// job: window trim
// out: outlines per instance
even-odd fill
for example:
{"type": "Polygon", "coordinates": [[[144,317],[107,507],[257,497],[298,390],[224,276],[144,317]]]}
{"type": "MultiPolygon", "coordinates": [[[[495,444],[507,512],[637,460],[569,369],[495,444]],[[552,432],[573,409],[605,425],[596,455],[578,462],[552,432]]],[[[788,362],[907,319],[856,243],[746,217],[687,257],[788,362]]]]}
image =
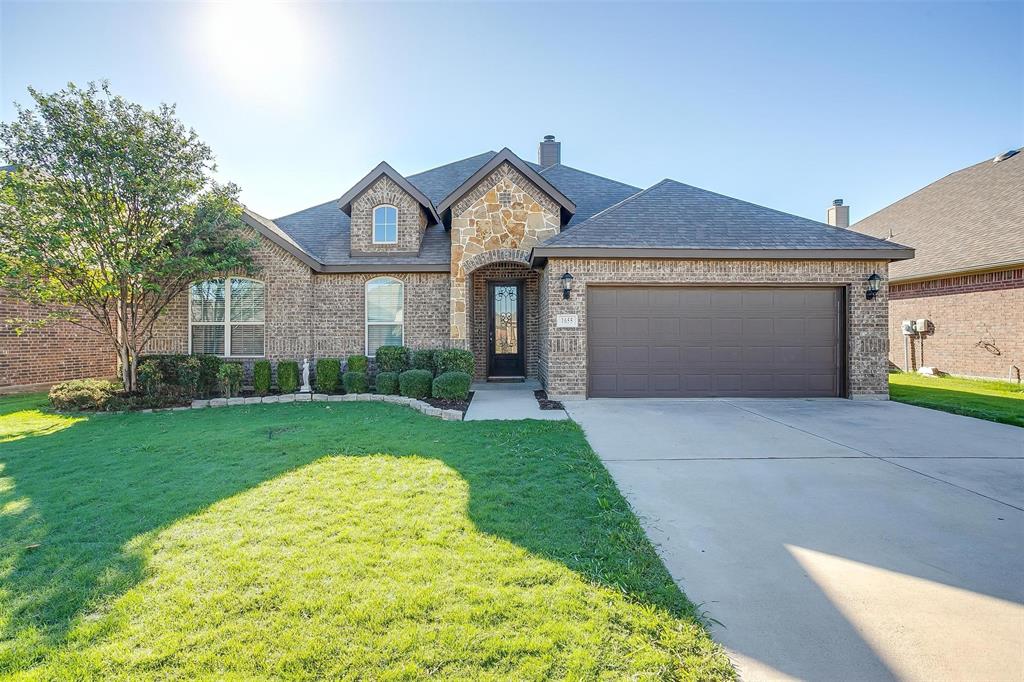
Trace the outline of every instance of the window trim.
{"type": "Polygon", "coordinates": [[[397,206],[385,203],[374,206],[372,213],[372,233],[371,235],[373,244],[392,245],[398,243],[398,216],[399,210],[397,206]],[[386,240],[378,240],[376,231],[377,223],[377,210],[383,208],[392,208],[395,212],[395,239],[390,241],[386,240]]]}
{"type": "MultiPolygon", "coordinates": [[[[251,359],[266,357],[266,315],[267,301],[266,292],[267,286],[265,282],[250,277],[226,276],[191,282],[188,288],[188,355],[194,355],[192,326],[224,327],[224,353],[215,355],[224,358],[251,359]],[[257,355],[234,355],[230,354],[231,346],[231,288],[230,284],[231,280],[246,280],[261,284],[264,288],[264,321],[260,324],[263,328],[264,353],[257,355]],[[194,322],[192,312],[193,302],[192,287],[201,282],[211,281],[222,280],[224,284],[224,320],[220,322],[194,322]]],[[[254,324],[250,323],[239,322],[235,325],[254,324]]]]}
{"type": "Polygon", "coordinates": [[[364,352],[369,358],[369,330],[371,325],[378,326],[395,326],[397,323],[383,323],[379,322],[371,323],[368,319],[368,294],[371,283],[378,281],[391,281],[400,283],[402,286],[402,302],[401,345],[405,346],[405,308],[406,282],[396,277],[388,276],[379,276],[368,279],[364,285],[364,352]]]}

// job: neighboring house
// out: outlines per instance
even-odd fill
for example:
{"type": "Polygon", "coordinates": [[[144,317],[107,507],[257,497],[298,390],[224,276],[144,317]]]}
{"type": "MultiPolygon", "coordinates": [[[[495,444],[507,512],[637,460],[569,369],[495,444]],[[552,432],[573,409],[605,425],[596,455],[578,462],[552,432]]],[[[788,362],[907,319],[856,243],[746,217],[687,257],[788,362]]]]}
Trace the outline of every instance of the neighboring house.
{"type": "Polygon", "coordinates": [[[1024,153],[1014,150],[953,173],[900,200],[852,226],[855,231],[912,246],[917,252],[913,260],[893,264],[890,270],[890,342],[892,362],[906,370],[928,365],[953,374],[1019,380],[1024,363],[1024,153]],[[928,320],[927,331],[906,336],[900,331],[903,320],[928,320]]]}
{"type": "MultiPolygon", "coordinates": [[[[0,394],[47,386],[58,381],[88,377],[111,377],[116,375],[115,356],[109,344],[99,335],[65,321],[51,321],[40,327],[31,325],[47,316],[50,310],[30,305],[6,289],[0,288],[0,394]],[[23,332],[17,333],[19,326],[23,332]]],[[[0,172],[12,171],[14,166],[0,166],[0,172]]]]}
{"type": "Polygon", "coordinates": [[[912,257],[912,249],[667,180],[644,190],[560,164],[560,143],[549,136],[540,144],[538,164],[526,162],[507,149],[489,152],[405,177],[383,162],[338,198],[271,221],[247,209],[244,220],[261,236],[258,279],[232,277],[200,283],[168,309],[149,352],[213,352],[251,364],[253,358],[290,359],[370,354],[383,344],[403,344],[412,348],[461,347],[476,352],[476,378],[536,377],[556,397],[807,396],[887,397],[886,281],[889,262],[912,257]],[[873,301],[865,297],[872,274],[882,287],[873,301]]]}

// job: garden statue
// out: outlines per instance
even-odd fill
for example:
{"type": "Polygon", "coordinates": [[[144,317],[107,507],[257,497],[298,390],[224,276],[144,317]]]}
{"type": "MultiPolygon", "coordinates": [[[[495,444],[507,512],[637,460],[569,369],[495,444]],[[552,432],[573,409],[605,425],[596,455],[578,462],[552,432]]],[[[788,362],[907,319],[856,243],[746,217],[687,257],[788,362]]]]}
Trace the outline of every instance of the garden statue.
{"type": "Polygon", "coordinates": [[[311,393],[312,389],[310,385],[310,367],[308,358],[304,358],[302,368],[302,378],[303,382],[299,393],[311,393]]]}

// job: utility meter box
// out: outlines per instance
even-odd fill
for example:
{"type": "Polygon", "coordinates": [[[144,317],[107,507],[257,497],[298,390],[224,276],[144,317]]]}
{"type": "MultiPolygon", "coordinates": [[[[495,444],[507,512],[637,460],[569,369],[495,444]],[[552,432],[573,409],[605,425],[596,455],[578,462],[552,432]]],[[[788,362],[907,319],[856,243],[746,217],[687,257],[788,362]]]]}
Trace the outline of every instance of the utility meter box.
{"type": "Polygon", "coordinates": [[[926,319],[917,319],[914,324],[916,332],[920,334],[927,333],[929,330],[929,321],[926,319]]]}
{"type": "Polygon", "coordinates": [[[914,325],[914,321],[910,320],[903,320],[901,323],[901,330],[903,334],[909,336],[915,334],[914,325]]]}

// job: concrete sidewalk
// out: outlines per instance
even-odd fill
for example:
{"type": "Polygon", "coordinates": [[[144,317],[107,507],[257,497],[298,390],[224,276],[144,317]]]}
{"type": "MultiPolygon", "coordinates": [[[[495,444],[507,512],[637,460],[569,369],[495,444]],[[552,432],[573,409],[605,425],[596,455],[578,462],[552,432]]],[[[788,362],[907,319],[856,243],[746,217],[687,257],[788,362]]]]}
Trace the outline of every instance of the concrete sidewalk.
{"type": "Polygon", "coordinates": [[[725,645],[745,680],[1024,680],[1024,429],[896,403],[835,400],[715,400],[699,401],[593,400],[565,404],[639,516],[669,570],[690,598],[718,622],[711,634],[725,645]]]}
{"type": "Polygon", "coordinates": [[[526,419],[549,420],[564,420],[569,418],[564,410],[541,410],[533,392],[541,388],[536,380],[528,380],[524,382],[508,383],[477,382],[473,384],[474,397],[463,420],[511,420],[526,419]]]}

